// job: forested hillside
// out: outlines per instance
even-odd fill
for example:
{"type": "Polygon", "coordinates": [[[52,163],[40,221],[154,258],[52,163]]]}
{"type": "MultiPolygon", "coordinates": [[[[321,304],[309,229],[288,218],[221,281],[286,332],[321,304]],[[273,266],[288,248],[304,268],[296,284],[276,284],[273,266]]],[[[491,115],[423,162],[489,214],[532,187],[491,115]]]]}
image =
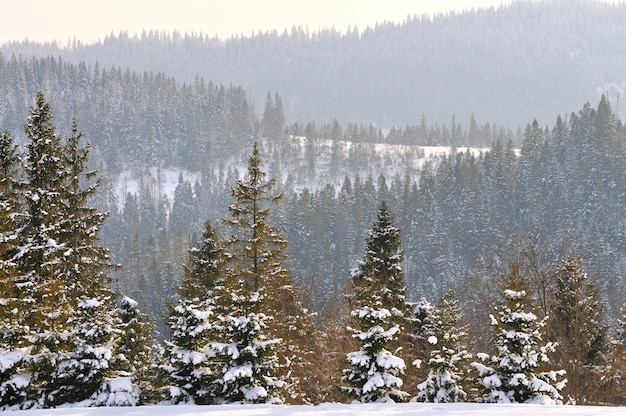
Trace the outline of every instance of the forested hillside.
{"type": "Polygon", "coordinates": [[[335,400],[431,400],[446,370],[456,372],[445,395],[451,399],[530,401],[543,394],[552,401],[622,403],[626,350],[626,130],[619,114],[620,69],[618,39],[625,39],[626,6],[559,1],[518,3],[506,7],[409,20],[401,25],[384,24],[364,32],[274,33],[222,41],[198,35],[111,36],[98,45],[57,46],[16,43],[0,47],[0,330],[0,406],[53,407],[72,399],[75,387],[54,364],[59,356],[80,374],[81,354],[91,354],[89,386],[79,399],[131,403],[184,403],[263,402],[316,403],[335,400]],[[509,367],[510,331],[517,332],[537,358],[517,369],[509,367]],[[127,379],[126,397],[110,398],[112,376],[127,379]],[[515,384],[517,371],[528,389],[502,391],[489,380],[515,384]],[[567,371],[573,381],[564,386],[561,371],[543,371],[549,362],[567,371]],[[371,389],[370,370],[389,383],[371,389]],[[160,346],[152,341],[149,321],[139,310],[151,316],[160,346]],[[58,309],[55,295],[69,307],[58,309]]]}
{"type": "Polygon", "coordinates": [[[343,124],[354,122],[386,127],[418,124],[423,115],[429,124],[449,124],[453,114],[462,125],[468,127],[472,113],[481,123],[495,121],[513,130],[536,117],[542,127],[587,101],[597,102],[604,93],[616,108],[626,83],[620,51],[626,34],[626,5],[582,0],[559,0],[538,2],[522,1],[498,8],[428,16],[409,16],[403,24],[381,23],[374,28],[356,28],[343,34],[333,29],[296,27],[285,30],[223,40],[212,38],[211,34],[119,33],[104,34],[100,43],[85,46],[70,39],[66,45],[41,45],[25,42],[12,43],[0,47],[5,59],[54,56],[76,64],[84,62],[93,67],[97,61],[102,68],[119,67],[141,74],[145,71],[164,74],[191,85],[200,77],[218,84],[242,86],[259,108],[268,91],[279,91],[284,98],[285,115],[289,121],[325,123],[337,119],[343,124]]]}
{"type": "Polygon", "coordinates": [[[174,296],[172,284],[180,279],[181,258],[206,218],[220,219],[227,212],[232,184],[242,175],[245,156],[254,141],[260,141],[268,172],[276,178],[285,196],[275,216],[289,243],[289,261],[315,309],[323,310],[325,301],[340,293],[364,243],[364,236],[379,201],[386,200],[397,216],[406,252],[404,264],[411,298],[462,286],[478,261],[516,234],[537,236],[550,247],[565,245],[584,254],[610,299],[614,314],[619,307],[624,258],[624,219],[622,209],[625,198],[623,127],[605,98],[596,105],[588,105],[544,129],[531,120],[523,132],[513,133],[493,125],[472,123],[468,131],[458,125],[428,126],[423,121],[417,126],[383,132],[370,126],[305,123],[288,125],[282,109],[282,98],[278,94],[266,96],[262,117],[257,117],[243,89],[198,81],[191,85],[180,84],[174,79],[148,73],[143,76],[113,68],[109,70],[71,64],[51,58],[26,60],[0,60],[3,90],[0,117],[6,130],[13,131],[19,142],[22,121],[30,98],[41,88],[51,97],[60,126],[69,129],[72,117],[77,117],[94,150],[91,162],[103,179],[97,198],[98,207],[112,213],[101,234],[115,261],[124,265],[117,284],[143,303],[159,322],[163,303],[174,296]],[[418,145],[467,141],[492,144],[483,153],[452,151],[451,155],[420,165],[425,150],[418,145]],[[165,169],[181,172],[177,185],[164,183],[165,169]]]}
{"type": "Polygon", "coordinates": [[[567,128],[558,117],[552,132],[539,129],[536,122],[527,127],[520,156],[499,141],[485,154],[455,152],[423,168],[418,181],[397,176],[389,187],[382,173],[377,181],[346,178],[338,193],[330,185],[313,193],[284,186],[285,194],[274,194],[276,183],[262,168],[259,144],[255,141],[244,177],[234,176],[222,233],[214,232],[211,212],[200,237],[192,239],[187,257],[181,249],[187,241],[180,225],[199,220],[201,187],[193,191],[181,175],[172,210],[156,205],[153,193],[127,194],[123,211],[111,210],[111,217],[120,221],[109,236],[123,236],[121,254],[127,267],[115,284],[110,286],[110,253],[97,240],[107,215],[87,205],[99,185],[87,165],[90,147],[83,144],[76,120],[65,140],[56,131],[49,105],[40,92],[25,126],[25,147],[17,147],[10,132],[1,135],[0,316],[1,405],[2,409],[47,408],[73,403],[88,406],[123,406],[152,403],[317,403],[352,398],[363,403],[414,400],[543,403],[623,403],[624,307],[617,331],[610,330],[602,297],[608,287],[611,301],[622,301],[613,288],[623,282],[611,278],[622,262],[623,219],[617,207],[623,207],[624,131],[605,100],[572,114],[567,128]],[[124,293],[134,293],[157,321],[163,345],[155,344],[149,320],[124,293]],[[288,262],[289,233],[302,264],[288,262]],[[404,241],[389,202],[404,220],[404,241]],[[326,266],[308,275],[305,264],[326,266]],[[370,229],[359,230],[360,221],[374,221],[370,229]],[[483,263],[471,273],[468,261],[483,263]],[[348,278],[334,278],[333,266],[348,278]],[[322,313],[310,313],[303,300],[322,313]],[[285,195],[292,204],[278,205],[285,195]],[[365,236],[365,249],[356,247],[365,236]]]}

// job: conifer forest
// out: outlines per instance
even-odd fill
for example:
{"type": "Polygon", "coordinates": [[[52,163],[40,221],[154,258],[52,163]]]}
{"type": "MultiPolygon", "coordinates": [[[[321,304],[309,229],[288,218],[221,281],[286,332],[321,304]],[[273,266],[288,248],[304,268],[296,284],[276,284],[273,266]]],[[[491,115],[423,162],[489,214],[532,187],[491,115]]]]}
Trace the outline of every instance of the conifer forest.
{"type": "Polygon", "coordinates": [[[0,46],[0,409],[41,409],[66,405],[107,406],[250,403],[317,404],[327,402],[455,402],[626,405],[626,130],[621,99],[626,82],[621,51],[626,34],[626,5],[578,1],[517,2],[500,8],[415,18],[343,34],[331,29],[314,33],[302,28],[223,40],[196,34],[112,34],[96,45],[16,42],[0,46]]]}

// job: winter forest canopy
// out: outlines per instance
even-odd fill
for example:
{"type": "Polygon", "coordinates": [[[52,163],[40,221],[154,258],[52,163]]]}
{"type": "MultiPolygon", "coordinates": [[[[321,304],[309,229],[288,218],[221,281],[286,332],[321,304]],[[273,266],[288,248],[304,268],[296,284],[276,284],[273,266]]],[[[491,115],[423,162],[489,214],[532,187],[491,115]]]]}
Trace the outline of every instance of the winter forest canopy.
{"type": "Polygon", "coordinates": [[[40,408],[76,402],[85,405],[267,403],[418,401],[547,402],[624,404],[626,233],[626,131],[619,115],[619,93],[626,81],[615,78],[613,56],[592,56],[604,48],[586,48],[602,35],[608,51],[621,33],[611,29],[626,8],[583,2],[518,3],[506,8],[408,20],[404,25],[382,25],[359,34],[318,33],[267,34],[225,41],[182,35],[109,36],[98,48],[79,44],[66,48],[25,43],[0,46],[0,208],[0,326],[0,401],[2,408],[40,408]],[[421,79],[431,68],[410,54],[421,41],[426,45],[422,55],[444,68],[475,68],[477,78],[441,74],[449,83],[421,79]],[[560,46],[537,19],[538,15],[572,26],[560,46]],[[497,55],[507,66],[487,59],[493,70],[475,65],[483,50],[496,51],[495,38],[513,43],[497,55]],[[518,62],[525,41],[528,54],[548,66],[543,74],[518,62]],[[457,112],[452,91],[469,97],[483,95],[491,104],[468,102],[457,112]],[[443,40],[474,32],[481,48],[443,40]],[[176,54],[182,51],[198,57],[193,75],[176,54]],[[524,108],[500,106],[499,88],[524,108]],[[603,80],[588,79],[590,63],[604,68],[603,80]],[[359,88],[380,100],[373,106],[351,90],[359,88]],[[570,50],[570,57],[546,56],[553,49],[570,50]],[[514,27],[502,38],[500,26],[517,19],[514,27]],[[415,96],[420,110],[401,104],[415,96]],[[594,19],[602,20],[603,31],[591,31],[594,19]],[[500,87],[500,77],[519,89],[500,87]],[[333,102],[338,95],[348,96],[352,102],[333,102]],[[473,114],[497,120],[483,124],[473,114]],[[322,92],[332,104],[318,98],[312,91],[322,92]],[[379,119],[373,115],[376,107],[385,109],[379,119]]]}

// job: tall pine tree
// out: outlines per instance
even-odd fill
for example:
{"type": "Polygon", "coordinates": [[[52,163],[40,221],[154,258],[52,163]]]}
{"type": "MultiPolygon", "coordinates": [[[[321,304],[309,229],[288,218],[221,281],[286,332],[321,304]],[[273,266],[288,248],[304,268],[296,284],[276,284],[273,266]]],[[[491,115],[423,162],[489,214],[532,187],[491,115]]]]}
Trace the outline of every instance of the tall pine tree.
{"type": "Polygon", "coordinates": [[[346,354],[350,367],[344,370],[343,380],[350,385],[341,387],[354,399],[363,402],[397,401],[405,397],[406,393],[400,390],[403,383],[401,377],[406,367],[404,361],[387,349],[395,343],[401,330],[401,325],[406,322],[407,305],[402,271],[400,264],[402,259],[399,230],[396,226],[384,200],[380,205],[377,219],[367,239],[366,255],[352,274],[353,293],[351,297],[354,306],[351,314],[354,319],[353,327],[347,327],[361,346],[361,350],[346,354]]]}
{"type": "Polygon", "coordinates": [[[0,135],[0,273],[0,409],[20,403],[25,399],[29,376],[24,370],[27,365],[30,348],[24,338],[28,328],[20,318],[19,311],[22,303],[19,297],[19,289],[17,285],[19,275],[13,258],[16,254],[17,232],[13,214],[18,203],[15,187],[17,178],[19,162],[17,151],[12,135],[3,131],[0,135]]]}
{"type": "Polygon", "coordinates": [[[13,206],[20,207],[14,213],[16,231],[10,259],[15,266],[17,275],[12,286],[14,295],[19,301],[13,311],[13,320],[18,328],[27,329],[17,342],[17,347],[29,349],[28,361],[21,371],[25,396],[21,394],[20,407],[54,407],[64,403],[91,400],[108,393],[108,379],[116,377],[113,358],[119,339],[114,316],[116,295],[109,289],[108,273],[110,266],[107,250],[97,244],[98,233],[107,216],[86,205],[98,186],[91,182],[95,173],[86,171],[89,148],[80,146],[81,136],[74,121],[71,135],[64,143],[55,130],[49,105],[40,92],[25,129],[27,142],[22,171],[24,182],[20,184],[20,197],[13,206]]]}
{"type": "Polygon", "coordinates": [[[271,212],[270,206],[282,198],[280,194],[272,194],[274,183],[261,168],[261,161],[258,146],[256,142],[248,163],[247,176],[239,181],[232,189],[233,204],[229,206],[230,218],[224,220],[232,232],[226,244],[226,277],[224,299],[230,299],[231,310],[221,311],[218,306],[218,323],[221,329],[219,336],[221,341],[215,344],[217,353],[223,364],[216,375],[224,401],[251,402],[279,402],[283,400],[282,391],[286,384],[288,367],[295,365],[294,373],[307,365],[306,358],[310,345],[305,336],[311,329],[310,317],[297,298],[290,271],[283,266],[286,259],[284,252],[287,243],[278,230],[267,222],[271,212]]]}
{"type": "Polygon", "coordinates": [[[69,289],[63,254],[68,250],[63,243],[65,219],[68,212],[62,188],[67,182],[61,138],[56,132],[52,121],[53,115],[43,95],[39,93],[25,129],[27,141],[23,170],[26,182],[23,191],[24,204],[17,218],[19,223],[18,248],[15,260],[20,275],[18,295],[21,301],[18,320],[29,329],[28,338],[33,359],[29,368],[30,382],[26,406],[53,406],[59,403],[54,395],[60,387],[56,376],[57,362],[73,350],[73,337],[71,323],[77,305],[69,289]]]}

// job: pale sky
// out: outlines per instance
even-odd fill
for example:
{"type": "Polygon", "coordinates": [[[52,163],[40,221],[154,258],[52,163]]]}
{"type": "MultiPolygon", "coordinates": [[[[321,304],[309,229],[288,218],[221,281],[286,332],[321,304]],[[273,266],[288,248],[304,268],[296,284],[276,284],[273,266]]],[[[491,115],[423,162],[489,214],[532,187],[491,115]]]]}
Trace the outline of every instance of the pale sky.
{"type": "Polygon", "coordinates": [[[57,40],[62,47],[72,38],[88,43],[103,39],[112,32],[116,34],[125,29],[130,35],[141,34],[144,29],[171,32],[176,29],[182,34],[191,32],[224,38],[237,34],[248,36],[253,32],[276,29],[279,33],[294,26],[307,26],[312,33],[319,28],[332,27],[343,31],[350,26],[357,26],[361,29],[383,21],[401,22],[409,15],[418,15],[493,6],[498,6],[510,0],[96,0],[0,0],[0,44],[13,40],[29,40],[43,42],[57,40]]]}

